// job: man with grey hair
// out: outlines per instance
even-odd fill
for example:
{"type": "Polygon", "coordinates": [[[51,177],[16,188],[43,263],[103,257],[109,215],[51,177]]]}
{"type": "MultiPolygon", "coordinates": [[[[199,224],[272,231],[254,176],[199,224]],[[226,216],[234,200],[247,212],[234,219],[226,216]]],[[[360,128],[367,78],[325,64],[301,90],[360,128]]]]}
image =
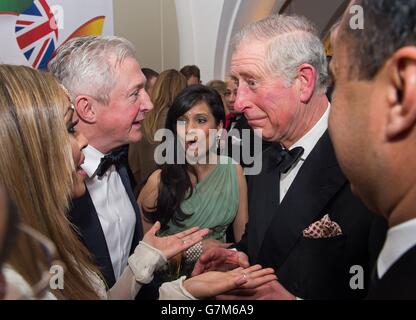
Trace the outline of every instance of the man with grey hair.
{"type": "Polygon", "coordinates": [[[327,79],[327,64],[323,46],[313,26],[304,17],[275,15],[249,25],[236,35],[231,64],[231,75],[239,80],[235,109],[243,113],[253,128],[262,130],[262,138],[274,144],[264,151],[262,171],[258,176],[248,176],[249,219],[243,239],[235,246],[241,253],[235,253],[222,249],[213,249],[202,256],[195,267],[194,275],[219,266],[223,262],[233,265],[232,261],[244,266],[247,261],[243,253],[247,254],[250,264],[258,263],[275,269],[279,282],[273,281],[256,290],[241,290],[222,297],[230,299],[255,298],[276,299],[320,299],[363,298],[367,290],[367,282],[375,259],[385,235],[385,222],[376,218],[351,192],[349,184],[339,167],[327,129],[330,105],[325,94],[327,79]]]}
{"type": "Polygon", "coordinates": [[[138,141],[141,137],[140,127],[145,113],[154,108],[145,89],[146,79],[135,57],[135,49],[129,41],[118,37],[88,36],[74,39],[63,45],[58,51],[56,57],[49,63],[49,69],[67,89],[76,111],[74,122],[77,130],[89,140],[89,146],[84,149],[85,161],[81,167],[85,174],[86,194],[80,198],[74,199],[70,219],[79,232],[82,239],[100,268],[109,288],[111,287],[124,271],[130,255],[143,235],[140,213],[133,194],[133,181],[126,161],[127,151],[124,146],[130,143],[138,141]]]}

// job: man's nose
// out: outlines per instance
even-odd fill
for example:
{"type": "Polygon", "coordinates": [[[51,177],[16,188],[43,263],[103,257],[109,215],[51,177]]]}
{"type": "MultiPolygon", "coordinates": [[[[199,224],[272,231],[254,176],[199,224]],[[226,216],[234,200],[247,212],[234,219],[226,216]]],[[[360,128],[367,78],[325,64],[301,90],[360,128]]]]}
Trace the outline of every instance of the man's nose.
{"type": "Polygon", "coordinates": [[[149,95],[148,94],[145,90],[142,97],[142,105],[140,109],[141,112],[147,112],[151,111],[154,107],[149,95]]]}
{"type": "Polygon", "coordinates": [[[185,130],[186,134],[189,134],[194,132],[196,128],[196,127],[192,121],[190,121],[186,124],[185,128],[186,128],[185,130]]]}
{"type": "Polygon", "coordinates": [[[239,88],[235,97],[234,103],[234,107],[235,111],[242,112],[244,112],[245,101],[246,99],[246,94],[243,88],[239,88]]]}

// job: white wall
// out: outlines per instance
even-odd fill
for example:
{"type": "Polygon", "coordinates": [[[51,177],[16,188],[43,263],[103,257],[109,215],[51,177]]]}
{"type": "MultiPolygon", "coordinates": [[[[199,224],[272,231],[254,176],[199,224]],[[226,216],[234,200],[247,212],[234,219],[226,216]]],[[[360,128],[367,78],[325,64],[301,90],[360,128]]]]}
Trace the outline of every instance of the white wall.
{"type": "Polygon", "coordinates": [[[149,67],[159,71],[171,68],[180,69],[183,65],[196,64],[201,68],[201,78],[204,83],[213,79],[222,79],[229,73],[230,51],[230,42],[233,35],[246,24],[263,18],[273,13],[279,13],[284,7],[285,13],[295,13],[304,15],[316,23],[320,31],[325,31],[341,6],[347,0],[200,0],[114,0],[114,12],[115,34],[127,38],[133,42],[137,48],[139,61],[142,67],[149,67]]]}
{"type": "Polygon", "coordinates": [[[179,69],[179,43],[175,4],[173,0],[113,0],[114,12],[115,35],[121,36],[127,38],[135,45],[139,62],[142,67],[149,67],[159,72],[171,68],[179,69]]]}

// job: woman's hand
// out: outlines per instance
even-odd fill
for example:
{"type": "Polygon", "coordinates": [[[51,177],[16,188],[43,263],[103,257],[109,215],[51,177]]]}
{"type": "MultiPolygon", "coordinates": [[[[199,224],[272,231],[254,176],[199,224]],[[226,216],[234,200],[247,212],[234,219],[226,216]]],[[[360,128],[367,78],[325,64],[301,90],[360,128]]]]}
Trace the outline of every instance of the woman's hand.
{"type": "Polygon", "coordinates": [[[170,236],[162,237],[157,237],[156,234],[161,228],[160,222],[156,222],[148,232],[144,236],[143,241],[149,245],[161,251],[166,257],[168,259],[186,250],[203,239],[210,232],[209,229],[199,229],[199,227],[194,227],[179,233],[170,236]]]}
{"type": "Polygon", "coordinates": [[[234,244],[232,243],[224,243],[220,241],[213,239],[206,239],[202,241],[203,254],[204,253],[213,248],[219,248],[217,247],[223,248],[227,248],[234,244]]]}
{"type": "Polygon", "coordinates": [[[222,272],[210,271],[185,280],[183,283],[184,288],[197,299],[203,299],[216,296],[237,288],[254,289],[267,283],[276,280],[277,278],[272,268],[262,269],[261,265],[256,265],[246,268],[239,268],[226,272],[222,272]]]}

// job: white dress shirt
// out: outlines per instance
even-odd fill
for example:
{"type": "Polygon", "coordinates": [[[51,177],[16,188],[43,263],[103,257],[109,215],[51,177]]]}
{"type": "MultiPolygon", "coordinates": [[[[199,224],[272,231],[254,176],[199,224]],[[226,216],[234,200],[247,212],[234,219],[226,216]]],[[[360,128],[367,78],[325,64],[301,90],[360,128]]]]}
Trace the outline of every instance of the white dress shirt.
{"type": "Polygon", "coordinates": [[[83,151],[85,156],[85,160],[82,166],[89,178],[86,179],[86,185],[98,215],[110,255],[116,280],[121,276],[127,265],[136,223],[136,215],[120,176],[113,164],[100,179],[95,173],[104,154],[97,150],[91,146],[87,146],[83,151]]]}
{"type": "Polygon", "coordinates": [[[306,134],[293,145],[291,146],[289,150],[298,147],[303,147],[304,151],[298,162],[286,173],[282,173],[280,177],[280,196],[279,203],[281,203],[286,194],[304,162],[319,140],[328,128],[328,119],[330,107],[330,104],[328,104],[328,108],[314,127],[309,130],[306,134]]]}
{"type": "Polygon", "coordinates": [[[416,245],[416,218],[390,228],[388,231],[385,243],[377,261],[377,271],[379,279],[381,279],[392,265],[403,255],[411,248],[416,245]]]}

